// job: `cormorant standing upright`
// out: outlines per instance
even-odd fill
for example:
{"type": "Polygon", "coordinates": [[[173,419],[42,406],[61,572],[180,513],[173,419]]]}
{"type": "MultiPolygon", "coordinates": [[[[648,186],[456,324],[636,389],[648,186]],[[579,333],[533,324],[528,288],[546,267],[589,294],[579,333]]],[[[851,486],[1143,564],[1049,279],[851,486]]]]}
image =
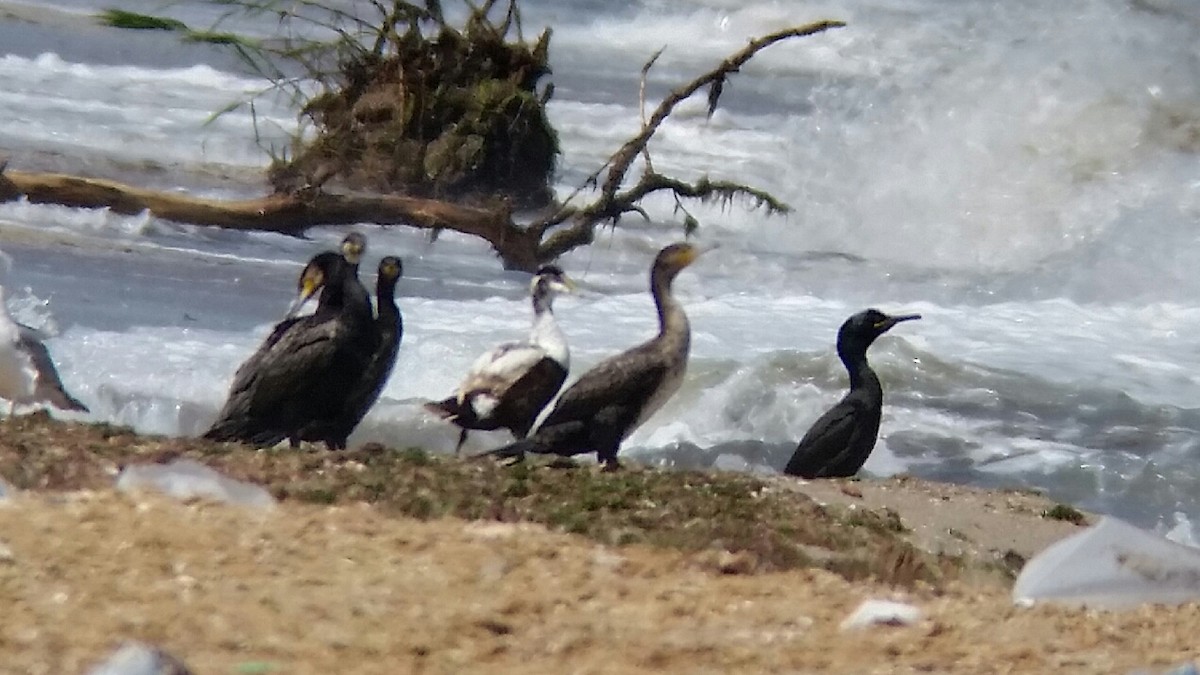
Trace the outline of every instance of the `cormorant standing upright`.
{"type": "Polygon", "coordinates": [[[300,276],[298,297],[286,319],[278,324],[259,348],[236,372],[227,400],[213,425],[204,435],[206,439],[221,441],[240,441],[262,446],[271,446],[286,438],[296,447],[301,439],[309,437],[314,426],[326,425],[344,409],[346,396],[359,381],[375,346],[371,325],[373,317],[369,302],[344,255],[332,252],[322,252],[310,261],[300,276]],[[301,317],[291,315],[319,290],[321,294],[315,314],[301,317]]]}
{"type": "Polygon", "coordinates": [[[689,243],[669,245],[659,252],[651,269],[650,288],[656,304],[660,330],[654,338],[636,347],[602,361],[565,390],[546,419],[530,437],[481,455],[522,458],[526,452],[567,456],[594,451],[607,470],[619,468],[617,455],[621,442],[665,403],[679,388],[685,375],[690,344],[690,327],[686,314],[671,292],[671,284],[678,273],[697,259],[700,251],[689,243]]]}
{"type": "Polygon", "coordinates": [[[818,419],[804,436],[783,471],[787,474],[810,478],[848,477],[855,475],[866,461],[874,447],[880,426],[883,395],[881,383],[867,361],[867,350],[875,339],[900,322],[919,319],[918,314],[889,316],[873,308],[851,316],[841,327],[837,339],[837,351],[850,376],[850,391],[842,400],[818,419]]]}
{"type": "Polygon", "coordinates": [[[478,357],[453,395],[441,401],[426,403],[425,409],[459,426],[461,430],[455,450],[456,455],[467,439],[470,430],[509,429],[517,439],[525,438],[541,412],[559,390],[567,376],[569,368],[569,350],[565,338],[554,317],[552,303],[557,294],[571,291],[573,284],[556,264],[541,267],[529,285],[534,318],[528,341],[503,343],[478,357]]]}
{"type": "Polygon", "coordinates": [[[319,438],[306,438],[306,440],[323,440],[330,449],[344,449],[349,436],[378,399],[393,369],[403,334],[403,320],[394,298],[395,287],[403,272],[400,257],[386,256],[380,260],[377,271],[376,292],[376,317],[373,325],[376,347],[358,384],[347,397],[344,413],[334,422],[326,433],[317,433],[319,438]]]}

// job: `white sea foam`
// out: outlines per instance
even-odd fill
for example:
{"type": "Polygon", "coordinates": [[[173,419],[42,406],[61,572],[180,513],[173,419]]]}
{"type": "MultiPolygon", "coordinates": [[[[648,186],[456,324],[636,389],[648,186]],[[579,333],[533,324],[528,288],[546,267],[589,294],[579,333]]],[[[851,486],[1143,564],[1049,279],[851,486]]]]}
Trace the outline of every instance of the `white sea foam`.
{"type": "MultiPolygon", "coordinates": [[[[10,55],[0,56],[0,77],[7,83],[0,95],[0,137],[19,147],[76,154],[84,149],[127,161],[140,160],[165,165],[187,162],[263,167],[268,158],[255,139],[255,123],[249,108],[239,109],[207,123],[214,113],[234,101],[243,101],[268,87],[265,82],[226,73],[205,65],[177,68],[152,69],[143,67],[92,65],[68,62],[49,52],[33,58],[10,55]]],[[[278,101],[269,97],[258,100],[255,112],[262,143],[284,146],[287,133],[296,129],[295,113],[278,106],[278,101]]]]}
{"type": "MultiPolygon", "coordinates": [[[[1200,211],[1200,168],[1194,136],[1200,77],[1194,51],[1200,24],[1187,6],[1163,0],[1156,14],[1116,0],[1060,2],[1030,11],[1025,4],[907,0],[806,5],[766,2],[656,0],[596,9],[563,2],[524,4],[526,32],[553,16],[556,94],[549,111],[565,147],[558,192],[564,196],[637,129],[638,68],[657,48],[668,46],[649,80],[650,106],[670,88],[702,72],[753,36],[819,18],[845,19],[847,28],[769,48],[728,82],[720,111],[708,120],[703,96],[683,104],[650,145],[655,167],[665,173],[737,180],[770,190],[796,209],[772,220],[736,204],[687,205],[701,220],[701,241],[722,245],[680,276],[676,285],[693,323],[693,362],[680,394],[630,439],[628,452],[653,461],[711,463],[757,470],[781,466],[810,423],[845,392],[845,374],[832,349],[839,323],[867,306],[925,315],[879,341],[870,354],[887,390],[880,443],[865,468],[880,475],[905,470],[955,480],[1040,486],[1064,500],[1121,514],[1143,526],[1199,518],[1200,368],[1196,218],[1200,211]]],[[[219,232],[152,219],[15,202],[0,205],[0,223],[21,242],[49,235],[72,250],[29,244],[14,254],[13,287],[28,287],[62,331],[48,343],[70,390],[93,407],[92,417],[171,434],[198,434],[220,405],[233,372],[281,314],[301,263],[315,251],[334,246],[346,228],[316,229],[310,242],[269,234],[219,232]]],[[[265,83],[210,65],[159,67],[75,62],[53,54],[0,56],[0,142],[17,153],[51,152],[65,165],[143,167],[149,181],[203,192],[188,176],[232,174],[266,164],[245,110],[203,127],[207,115],[265,83]]],[[[372,241],[364,277],[380,254],[401,253],[407,273],[399,288],[406,331],[395,374],[356,438],[450,450],[456,433],[420,410],[422,400],[448,395],[478,352],[528,331],[527,276],[501,271],[486,243],[447,231],[432,245],[421,232],[364,227],[372,241]]],[[[657,194],[645,203],[654,223],[632,217],[561,261],[585,290],[555,305],[573,350],[573,378],[602,358],[654,334],[655,312],[646,290],[646,268],[658,247],[681,236],[673,199],[657,194]]],[[[268,141],[282,142],[296,111],[266,100],[257,110],[268,141]]],[[[215,10],[207,3],[183,3],[169,11],[195,24],[215,10]]],[[[98,9],[92,0],[58,0],[71,11],[98,9]]],[[[483,449],[507,436],[480,433],[471,446],[483,449]]],[[[231,182],[224,190],[259,191],[259,184],[231,182]]]]}

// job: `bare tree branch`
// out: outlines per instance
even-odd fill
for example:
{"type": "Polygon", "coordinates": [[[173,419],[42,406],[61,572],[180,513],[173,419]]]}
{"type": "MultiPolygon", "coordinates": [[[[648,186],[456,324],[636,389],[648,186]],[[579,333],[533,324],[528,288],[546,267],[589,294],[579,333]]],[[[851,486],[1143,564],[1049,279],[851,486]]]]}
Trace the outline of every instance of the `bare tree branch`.
{"type": "MultiPolygon", "coordinates": [[[[642,66],[639,87],[639,112],[641,127],[644,130],[648,125],[646,115],[646,87],[649,71],[657,60],[665,50],[665,46],[656,51],[646,63],[642,66]]],[[[646,166],[647,171],[653,172],[652,160],[649,152],[648,143],[643,149],[643,156],[646,166]]]]}
{"type": "MultiPolygon", "coordinates": [[[[756,206],[767,208],[770,213],[788,212],[789,207],[766,192],[735,183],[703,179],[692,184],[661,176],[653,171],[647,147],[650,140],[677,105],[705,87],[709,87],[709,115],[714,110],[727,77],[736,72],[758,52],[780,41],[812,35],[829,29],[845,26],[844,22],[828,20],[782,30],[750,41],[747,46],[726,58],[714,68],[671,92],[662,100],[648,120],[643,117],[642,129],[620,148],[573,192],[558,211],[528,227],[540,240],[551,229],[572,220],[570,226],[546,235],[538,253],[539,259],[548,260],[572,248],[592,241],[591,229],[601,222],[617,220],[640,199],[650,193],[665,189],[674,191],[677,197],[706,199],[719,198],[727,200],[739,195],[749,197],[756,206]],[[640,153],[646,156],[646,170],[637,184],[621,193],[621,186],[634,160],[640,153]],[[582,207],[575,206],[570,202],[587,186],[599,186],[601,192],[592,203],[582,207]]],[[[639,99],[644,104],[645,76],[660,54],[661,49],[643,67],[639,99]]]]}
{"type": "Polygon", "coordinates": [[[587,208],[572,212],[571,225],[555,231],[545,238],[538,250],[538,259],[550,260],[578,246],[591,243],[595,225],[604,222],[617,222],[626,213],[637,213],[648,219],[646,212],[637,204],[647,195],[657,192],[667,190],[679,197],[728,203],[740,198],[748,199],[757,207],[765,208],[771,214],[782,214],[790,212],[790,207],[765,191],[728,181],[713,181],[704,176],[693,184],[656,173],[646,172],[636,185],[620,194],[617,199],[594,204],[587,208]]]}
{"type": "Polygon", "coordinates": [[[611,158],[606,179],[602,186],[602,193],[615,194],[634,158],[678,104],[706,86],[735,72],[761,50],[776,43],[790,38],[807,36],[845,25],[842,21],[822,21],[804,26],[783,30],[753,40],[743,49],[727,58],[715,68],[668,94],[655,110],[648,125],[636,136],[628,141],[611,158]]]}

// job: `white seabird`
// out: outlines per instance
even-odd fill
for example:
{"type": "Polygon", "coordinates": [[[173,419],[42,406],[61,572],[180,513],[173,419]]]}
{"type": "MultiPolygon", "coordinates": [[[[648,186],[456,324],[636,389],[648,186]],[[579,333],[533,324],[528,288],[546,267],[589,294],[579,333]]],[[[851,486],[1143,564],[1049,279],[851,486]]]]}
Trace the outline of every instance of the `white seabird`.
{"type": "Polygon", "coordinates": [[[10,402],[9,415],[13,414],[17,405],[47,403],[64,410],[90,412],[87,407],[65,391],[59,375],[39,332],[14,320],[8,311],[4,295],[4,288],[0,285],[0,396],[10,402]]]}

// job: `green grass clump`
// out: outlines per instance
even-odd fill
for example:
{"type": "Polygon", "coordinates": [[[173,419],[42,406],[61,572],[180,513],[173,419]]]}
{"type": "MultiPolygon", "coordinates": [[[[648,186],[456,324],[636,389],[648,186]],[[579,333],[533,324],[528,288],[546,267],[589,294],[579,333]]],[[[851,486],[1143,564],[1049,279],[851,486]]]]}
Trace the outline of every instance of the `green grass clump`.
{"type": "Polygon", "coordinates": [[[228,46],[237,46],[251,48],[257,48],[261,46],[259,41],[242,36],[235,33],[185,29],[183,39],[188,42],[196,42],[228,46]]]}
{"type": "Polygon", "coordinates": [[[1065,504],[1058,504],[1053,507],[1044,511],[1042,517],[1049,519],[1069,522],[1076,525],[1082,525],[1086,523],[1086,516],[1082,512],[1075,508],[1065,504]]]}
{"type": "Polygon", "coordinates": [[[102,24],[113,27],[136,30],[188,31],[188,27],[181,21],[164,17],[160,17],[132,12],[118,9],[106,9],[99,15],[99,19],[102,24]]]}

